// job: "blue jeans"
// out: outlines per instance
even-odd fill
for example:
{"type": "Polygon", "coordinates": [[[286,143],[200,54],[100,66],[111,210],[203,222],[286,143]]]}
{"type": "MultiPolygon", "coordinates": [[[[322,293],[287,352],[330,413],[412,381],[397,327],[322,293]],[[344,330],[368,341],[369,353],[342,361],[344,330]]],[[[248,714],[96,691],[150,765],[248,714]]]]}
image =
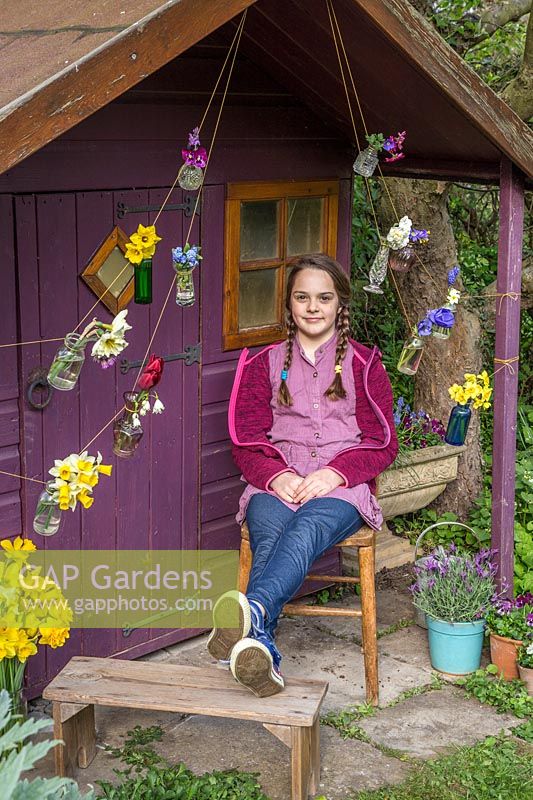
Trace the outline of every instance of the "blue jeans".
{"type": "Polygon", "coordinates": [[[247,508],[246,517],[250,535],[250,542],[253,558],[246,597],[260,602],[266,610],[266,631],[273,636],[283,605],[293,597],[301,586],[313,562],[327,550],[361,527],[363,521],[357,509],[346,501],[334,498],[316,498],[308,501],[295,512],[288,508],[276,496],[264,493],[252,496],[247,508]]]}

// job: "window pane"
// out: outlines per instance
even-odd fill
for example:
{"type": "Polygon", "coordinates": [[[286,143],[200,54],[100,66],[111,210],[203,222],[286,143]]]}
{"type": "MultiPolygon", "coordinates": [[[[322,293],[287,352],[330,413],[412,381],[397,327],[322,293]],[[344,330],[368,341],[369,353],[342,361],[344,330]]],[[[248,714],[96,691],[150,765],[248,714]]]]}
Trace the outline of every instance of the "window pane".
{"type": "Polygon", "coordinates": [[[133,267],[131,263],[126,260],[124,255],[118,246],[115,246],[96,274],[105,286],[108,287],[112,284],[110,292],[117,299],[133,276],[133,267]],[[120,278],[116,278],[120,273],[120,278]]]}
{"type": "Polygon", "coordinates": [[[279,201],[249,201],[241,203],[240,242],[240,261],[248,261],[275,258],[279,257],[278,246],[278,213],[279,201]]]}
{"type": "Polygon", "coordinates": [[[239,309],[239,329],[258,327],[263,326],[277,322],[277,277],[280,269],[245,270],[240,272],[239,309]]]}
{"type": "Polygon", "coordinates": [[[297,198],[288,200],[288,232],[287,251],[288,257],[301,254],[322,252],[324,248],[322,239],[324,198],[297,198]]]}

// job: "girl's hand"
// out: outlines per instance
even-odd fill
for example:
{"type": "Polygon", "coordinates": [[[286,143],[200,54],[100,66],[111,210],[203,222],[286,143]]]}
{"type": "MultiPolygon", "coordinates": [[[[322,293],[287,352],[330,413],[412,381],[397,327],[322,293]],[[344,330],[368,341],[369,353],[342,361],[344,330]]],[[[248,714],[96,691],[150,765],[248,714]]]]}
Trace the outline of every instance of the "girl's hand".
{"type": "Polygon", "coordinates": [[[313,498],[325,496],[339,486],[344,485],[344,479],[336,472],[328,468],[324,468],[308,474],[301,482],[294,496],[293,502],[298,503],[303,503],[313,498]]]}
{"type": "Polygon", "coordinates": [[[293,503],[297,502],[294,498],[296,492],[303,479],[302,477],[292,472],[284,472],[277,476],[270,482],[269,487],[280,499],[293,503]]]}

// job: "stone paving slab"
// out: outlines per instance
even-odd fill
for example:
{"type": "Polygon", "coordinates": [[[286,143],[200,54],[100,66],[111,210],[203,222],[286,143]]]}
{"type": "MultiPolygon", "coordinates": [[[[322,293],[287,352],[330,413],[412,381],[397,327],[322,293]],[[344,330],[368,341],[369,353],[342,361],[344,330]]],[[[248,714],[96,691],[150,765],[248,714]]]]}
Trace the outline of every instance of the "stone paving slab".
{"type": "MultiPolygon", "coordinates": [[[[182,762],[197,775],[208,771],[234,769],[258,773],[258,779],[265,794],[272,800],[288,800],[290,796],[290,756],[288,748],[258,724],[252,722],[195,716],[180,719],[180,715],[126,709],[96,708],[97,742],[119,747],[123,742],[126,731],[138,724],[143,726],[160,725],[165,731],[161,742],[153,745],[154,749],[171,763],[182,762]]],[[[370,745],[356,740],[343,740],[335,729],[321,725],[322,772],[318,795],[324,794],[330,800],[345,800],[356,789],[371,789],[403,780],[409,769],[407,765],[382,753],[370,745]]],[[[116,782],[115,769],[125,766],[99,746],[96,758],[86,770],[77,769],[74,776],[83,792],[96,785],[96,780],[116,782]]],[[[49,753],[32,776],[52,777],[54,773],[53,754],[49,753]]]]}
{"type": "Polygon", "coordinates": [[[462,690],[448,686],[440,690],[410,698],[392,707],[382,709],[374,717],[362,719],[358,724],[375,742],[400,750],[412,756],[423,758],[430,758],[451,750],[454,745],[471,745],[487,736],[496,734],[502,729],[509,729],[517,725],[518,720],[510,714],[498,714],[493,708],[483,705],[476,700],[467,698],[462,690]]]}
{"type": "MultiPolygon", "coordinates": [[[[366,702],[364,679],[364,663],[360,646],[352,642],[346,641],[324,631],[318,622],[307,619],[283,618],[278,628],[277,643],[284,657],[281,668],[288,675],[329,681],[329,689],[323,705],[324,711],[335,710],[351,705],[360,704],[366,702]]],[[[398,697],[404,690],[429,683],[428,669],[401,661],[386,654],[387,636],[378,641],[379,663],[380,704],[385,705],[398,697]]],[[[193,644],[189,642],[187,648],[177,645],[168,649],[168,663],[173,662],[198,666],[214,664],[205,647],[206,635],[193,644]]]]}

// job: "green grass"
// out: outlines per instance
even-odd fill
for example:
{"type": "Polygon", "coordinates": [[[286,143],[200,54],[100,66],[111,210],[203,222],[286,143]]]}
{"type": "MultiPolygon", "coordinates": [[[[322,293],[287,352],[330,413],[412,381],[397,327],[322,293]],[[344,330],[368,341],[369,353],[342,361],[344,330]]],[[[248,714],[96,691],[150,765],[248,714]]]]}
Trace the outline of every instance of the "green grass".
{"type": "Polygon", "coordinates": [[[417,765],[406,780],[394,787],[386,787],[378,790],[357,792],[350,797],[354,800],[533,800],[533,779],[531,751],[527,751],[514,742],[501,736],[491,737],[472,747],[462,747],[453,754],[417,765]]]}

